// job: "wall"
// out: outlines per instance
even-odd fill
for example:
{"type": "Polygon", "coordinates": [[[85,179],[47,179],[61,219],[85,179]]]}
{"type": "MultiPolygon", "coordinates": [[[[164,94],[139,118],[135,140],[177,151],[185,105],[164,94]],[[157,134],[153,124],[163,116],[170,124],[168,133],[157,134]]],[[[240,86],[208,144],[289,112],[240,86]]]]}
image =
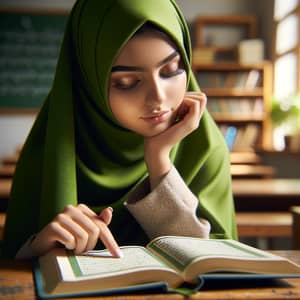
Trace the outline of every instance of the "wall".
{"type": "Polygon", "coordinates": [[[207,15],[209,14],[214,15],[223,14],[248,13],[248,7],[250,0],[225,0],[227,1],[213,0],[208,1],[206,0],[178,0],[176,1],[181,8],[187,20],[192,20],[198,15],[202,14],[207,15]]]}
{"type": "Polygon", "coordinates": [[[49,1],[45,0],[0,0],[0,7],[3,8],[3,7],[8,8],[13,8],[28,9],[26,8],[33,9],[64,9],[69,10],[72,6],[74,4],[75,0],[53,0],[49,1]]]}
{"type": "MultiPolygon", "coordinates": [[[[270,50],[272,31],[272,8],[273,0],[221,0],[177,0],[178,5],[180,6],[189,23],[192,24],[195,17],[199,14],[215,14],[255,14],[259,17],[259,21],[261,32],[261,37],[266,40],[267,44],[266,58],[271,58],[270,50]]],[[[0,114],[0,158],[13,153],[18,145],[23,143],[30,129],[35,118],[35,115],[6,115],[0,114]]],[[[69,10],[72,6],[75,0],[53,0],[49,1],[45,0],[0,0],[0,9],[5,7],[23,9],[56,9],[69,10]]]]}
{"type": "Polygon", "coordinates": [[[0,152],[2,156],[6,155],[10,155],[16,150],[17,146],[21,145],[24,141],[24,140],[28,133],[32,125],[34,118],[32,115],[0,115],[0,136],[1,140],[0,145],[0,152]]]}

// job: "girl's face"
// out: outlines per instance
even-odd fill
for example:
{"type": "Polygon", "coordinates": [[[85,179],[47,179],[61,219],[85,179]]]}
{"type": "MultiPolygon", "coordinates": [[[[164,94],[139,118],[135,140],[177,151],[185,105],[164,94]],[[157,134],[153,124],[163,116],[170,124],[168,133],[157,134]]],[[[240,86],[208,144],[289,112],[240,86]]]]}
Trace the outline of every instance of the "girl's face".
{"type": "Polygon", "coordinates": [[[183,100],[186,90],[187,78],[185,70],[179,53],[169,39],[159,32],[154,31],[150,31],[135,35],[124,47],[115,62],[111,72],[109,88],[109,101],[112,112],[116,119],[122,126],[139,134],[145,137],[150,137],[159,134],[164,131],[172,125],[176,116],[176,112],[183,100]]]}

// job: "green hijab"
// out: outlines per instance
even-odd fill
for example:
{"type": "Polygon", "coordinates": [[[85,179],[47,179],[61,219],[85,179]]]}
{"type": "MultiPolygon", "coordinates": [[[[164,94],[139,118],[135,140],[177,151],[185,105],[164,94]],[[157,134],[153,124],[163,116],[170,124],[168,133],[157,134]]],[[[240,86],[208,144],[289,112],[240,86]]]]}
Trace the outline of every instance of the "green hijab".
{"type": "MultiPolygon", "coordinates": [[[[191,54],[190,38],[187,25],[174,0],[78,0],[74,6],[68,19],[52,88],[42,108],[26,141],[17,166],[10,198],[4,237],[3,252],[4,256],[13,256],[28,237],[37,232],[51,220],[69,204],[85,203],[97,211],[109,205],[114,208],[114,216],[110,227],[119,244],[143,244],[147,242],[147,237],[141,228],[127,211],[123,204],[128,193],[148,175],[143,156],[143,138],[119,125],[113,116],[108,104],[108,85],[111,67],[121,48],[139,28],[147,22],[153,23],[169,35],[177,45],[187,68],[190,92],[199,90],[190,68],[191,54]]],[[[199,199],[198,215],[209,220],[212,226],[212,236],[236,238],[236,230],[232,197],[228,152],[227,147],[220,132],[209,114],[205,112],[201,120],[199,128],[174,147],[171,156],[175,166],[190,189],[199,199]]]]}

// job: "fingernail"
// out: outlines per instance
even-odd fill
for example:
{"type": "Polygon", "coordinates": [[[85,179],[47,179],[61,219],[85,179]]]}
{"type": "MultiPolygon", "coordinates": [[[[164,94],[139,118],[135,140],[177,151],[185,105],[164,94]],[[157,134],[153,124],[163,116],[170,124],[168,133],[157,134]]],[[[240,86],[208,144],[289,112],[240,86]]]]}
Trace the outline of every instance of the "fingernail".
{"type": "Polygon", "coordinates": [[[111,207],[106,207],[112,212],[113,212],[113,208],[111,207]]]}
{"type": "Polygon", "coordinates": [[[123,258],[124,256],[123,252],[119,249],[117,249],[116,252],[118,258],[123,258]]]}

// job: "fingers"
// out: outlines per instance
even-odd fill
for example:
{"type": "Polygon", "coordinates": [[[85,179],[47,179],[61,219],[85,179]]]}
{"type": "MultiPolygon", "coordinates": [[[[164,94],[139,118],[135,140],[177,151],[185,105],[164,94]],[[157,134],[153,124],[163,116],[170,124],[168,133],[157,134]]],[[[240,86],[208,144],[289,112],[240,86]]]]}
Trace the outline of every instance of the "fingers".
{"type": "Polygon", "coordinates": [[[106,225],[109,225],[112,219],[112,215],[113,209],[110,207],[107,208],[102,210],[101,214],[100,212],[99,218],[103,220],[106,225]]]}
{"type": "MultiPolygon", "coordinates": [[[[76,248],[76,241],[75,236],[73,232],[71,232],[61,224],[60,225],[59,221],[53,221],[55,222],[51,222],[49,226],[49,231],[54,233],[54,237],[55,241],[65,246],[66,249],[72,250],[76,248]]],[[[61,219],[61,217],[58,218],[61,219]]]]}
{"type": "Polygon", "coordinates": [[[181,135],[185,136],[195,130],[198,126],[206,104],[206,97],[203,97],[198,94],[187,94],[184,99],[180,108],[177,113],[178,114],[177,121],[174,125],[175,129],[179,134],[181,131],[181,135]]]}
{"type": "Polygon", "coordinates": [[[101,223],[103,224],[100,229],[100,233],[99,236],[101,240],[105,246],[110,252],[114,257],[123,257],[123,255],[118,245],[109,229],[106,225],[106,224],[101,223]]]}
{"type": "Polygon", "coordinates": [[[85,205],[79,204],[77,207],[70,205],[65,208],[63,212],[56,217],[53,222],[50,222],[51,230],[56,237],[56,241],[62,243],[66,248],[71,249],[77,254],[93,249],[97,243],[99,238],[111,253],[113,256],[118,257],[122,256],[120,249],[112,234],[107,226],[110,224],[112,217],[112,208],[107,208],[102,211],[99,216],[85,205]]]}
{"type": "MultiPolygon", "coordinates": [[[[189,92],[187,93],[186,93],[182,103],[177,112],[174,123],[177,123],[185,118],[185,116],[188,116],[191,121],[195,120],[195,122],[199,122],[200,119],[205,109],[207,101],[207,97],[204,93],[194,92],[189,92]]],[[[197,124],[196,128],[199,125],[197,124]]]]}
{"type": "Polygon", "coordinates": [[[205,109],[207,102],[207,98],[205,94],[200,92],[187,92],[186,95],[185,99],[194,100],[195,100],[200,103],[200,108],[199,113],[200,111],[200,117],[201,117],[205,109]]]}
{"type": "Polygon", "coordinates": [[[107,227],[110,223],[111,222],[113,209],[110,207],[103,209],[99,216],[98,216],[86,206],[81,204],[79,206],[89,217],[93,218],[93,220],[99,229],[99,234],[98,236],[105,246],[111,253],[113,256],[117,257],[121,257],[122,255],[121,251],[118,245],[108,227],[107,227]]]}
{"type": "Polygon", "coordinates": [[[71,239],[68,234],[69,240],[58,240],[62,243],[69,249],[73,249],[76,254],[81,253],[87,250],[94,248],[97,243],[99,235],[100,229],[95,223],[90,216],[97,217],[95,213],[91,211],[87,211],[91,216],[86,215],[82,208],[69,205],[64,209],[63,213],[59,214],[55,219],[55,222],[61,227],[60,234],[64,234],[59,238],[61,239],[66,237],[65,230],[73,236],[71,239]]]}
{"type": "Polygon", "coordinates": [[[110,252],[114,257],[121,257],[122,253],[119,247],[112,234],[107,226],[111,223],[113,209],[110,207],[103,209],[99,216],[98,216],[86,206],[82,204],[79,204],[80,208],[89,216],[91,217],[97,226],[100,230],[99,232],[99,236],[98,236],[105,246],[110,252]]]}

